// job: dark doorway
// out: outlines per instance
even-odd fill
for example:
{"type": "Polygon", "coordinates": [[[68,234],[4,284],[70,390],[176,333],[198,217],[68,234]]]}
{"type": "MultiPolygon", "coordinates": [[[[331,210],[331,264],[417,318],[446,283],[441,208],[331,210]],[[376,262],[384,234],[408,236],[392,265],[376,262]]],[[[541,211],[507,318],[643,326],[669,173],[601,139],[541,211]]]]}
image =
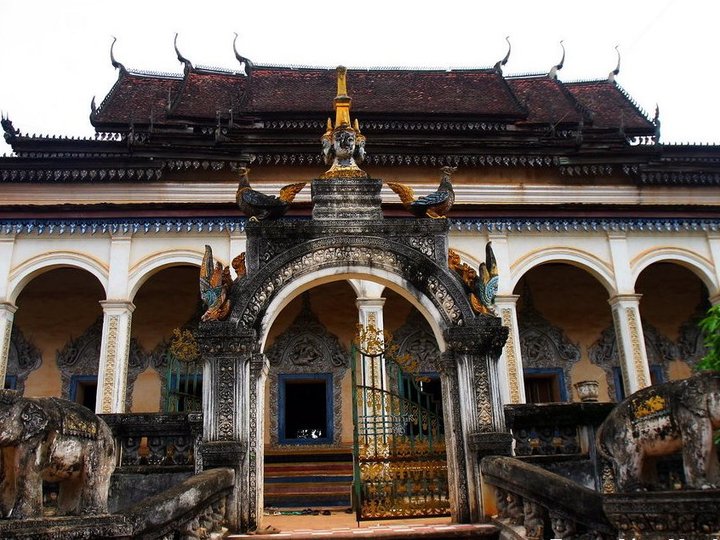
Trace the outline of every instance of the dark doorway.
{"type": "Polygon", "coordinates": [[[332,423],[330,418],[332,409],[332,375],[326,374],[303,374],[301,375],[282,375],[278,378],[280,383],[279,394],[279,439],[282,444],[326,444],[332,441],[332,423]]]}

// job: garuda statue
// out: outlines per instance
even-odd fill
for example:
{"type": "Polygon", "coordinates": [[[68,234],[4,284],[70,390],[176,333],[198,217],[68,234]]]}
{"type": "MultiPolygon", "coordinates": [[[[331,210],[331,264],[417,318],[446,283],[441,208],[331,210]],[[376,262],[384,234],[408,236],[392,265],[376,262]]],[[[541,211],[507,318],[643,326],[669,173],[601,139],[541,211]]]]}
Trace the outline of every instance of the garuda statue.
{"type": "Polygon", "coordinates": [[[219,320],[224,320],[229,314],[231,309],[230,294],[232,283],[229,267],[223,267],[222,262],[214,262],[212,251],[210,245],[205,245],[205,251],[200,270],[200,285],[201,297],[207,309],[201,318],[202,321],[219,320]]]}
{"type": "Polygon", "coordinates": [[[486,245],[486,261],[480,264],[477,271],[461,261],[459,254],[452,250],[448,250],[448,267],[460,276],[469,293],[470,302],[474,311],[480,314],[494,314],[494,307],[495,297],[497,293],[499,280],[497,266],[490,241],[486,245]]]}
{"type": "Polygon", "coordinates": [[[391,182],[386,183],[399,196],[404,207],[417,217],[428,217],[436,219],[446,217],[455,200],[455,196],[451,180],[451,175],[456,171],[456,167],[445,166],[441,168],[442,175],[438,189],[434,192],[422,197],[416,199],[412,187],[401,183],[391,182]]]}

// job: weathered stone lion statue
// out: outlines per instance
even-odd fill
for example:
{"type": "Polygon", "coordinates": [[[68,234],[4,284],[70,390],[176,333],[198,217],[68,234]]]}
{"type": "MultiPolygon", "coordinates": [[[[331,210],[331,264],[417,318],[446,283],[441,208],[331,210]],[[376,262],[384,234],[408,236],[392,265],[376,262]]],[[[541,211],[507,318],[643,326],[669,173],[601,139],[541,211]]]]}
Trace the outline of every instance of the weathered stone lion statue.
{"type": "Polygon", "coordinates": [[[656,485],[656,472],[651,458],[682,452],[686,484],[690,489],[707,489],[720,486],[720,471],[716,446],[713,440],[713,431],[720,427],[720,372],[705,372],[683,380],[647,387],[633,394],[616,406],[597,431],[597,447],[601,454],[613,464],[618,491],[628,491],[652,488],[656,485]]]}
{"type": "Polygon", "coordinates": [[[2,517],[16,519],[43,516],[42,480],[61,484],[58,499],[58,514],[75,514],[90,515],[107,513],[107,503],[110,478],[115,468],[115,446],[112,433],[106,423],[95,414],[79,404],[58,398],[25,398],[11,390],[0,390],[0,447],[2,462],[0,469],[0,510],[2,517]]]}

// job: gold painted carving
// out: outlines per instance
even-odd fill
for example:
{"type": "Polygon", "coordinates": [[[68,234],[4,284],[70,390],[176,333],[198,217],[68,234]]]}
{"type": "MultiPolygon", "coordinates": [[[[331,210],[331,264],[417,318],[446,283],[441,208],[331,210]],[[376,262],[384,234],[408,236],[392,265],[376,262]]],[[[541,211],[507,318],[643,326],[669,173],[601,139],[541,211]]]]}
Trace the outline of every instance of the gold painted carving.
{"type": "Polygon", "coordinates": [[[645,372],[643,360],[641,352],[640,341],[636,317],[634,308],[628,307],[626,309],[626,313],[630,332],[634,367],[639,387],[642,388],[648,386],[648,383],[645,377],[645,372]]]}
{"type": "Polygon", "coordinates": [[[507,341],[505,347],[505,351],[507,363],[507,371],[511,403],[516,404],[521,403],[518,372],[517,365],[517,358],[515,349],[513,335],[515,331],[512,322],[512,310],[509,308],[503,308],[502,315],[503,325],[510,329],[510,337],[507,341]]]}
{"type": "Polygon", "coordinates": [[[7,369],[7,365],[9,354],[9,350],[11,338],[12,328],[12,321],[5,319],[5,325],[4,340],[2,344],[2,350],[0,360],[0,380],[4,381],[6,375],[7,369]]]}
{"type": "Polygon", "coordinates": [[[112,401],[113,391],[117,350],[118,328],[119,316],[115,315],[108,318],[107,349],[105,363],[105,369],[103,385],[102,413],[112,413],[112,401]]]}

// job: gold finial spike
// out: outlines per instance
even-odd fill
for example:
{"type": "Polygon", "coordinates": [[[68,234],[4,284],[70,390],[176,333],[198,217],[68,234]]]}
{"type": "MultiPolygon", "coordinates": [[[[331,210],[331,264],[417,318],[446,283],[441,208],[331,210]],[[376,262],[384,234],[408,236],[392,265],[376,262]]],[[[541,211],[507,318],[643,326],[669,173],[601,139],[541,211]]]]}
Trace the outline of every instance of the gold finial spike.
{"type": "Polygon", "coordinates": [[[336,115],[335,128],[345,125],[351,126],[350,113],[351,98],[347,94],[347,69],[343,66],[338,66],[336,70],[337,76],[337,95],[334,101],[336,115]]]}

